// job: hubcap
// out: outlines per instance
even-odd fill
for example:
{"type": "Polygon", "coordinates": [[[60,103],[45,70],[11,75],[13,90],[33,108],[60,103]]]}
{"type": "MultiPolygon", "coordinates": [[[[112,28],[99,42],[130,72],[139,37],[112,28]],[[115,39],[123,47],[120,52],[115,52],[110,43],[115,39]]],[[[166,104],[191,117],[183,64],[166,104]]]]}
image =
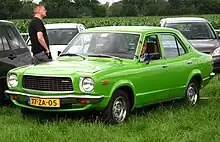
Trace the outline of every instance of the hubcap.
{"type": "Polygon", "coordinates": [[[196,86],[195,84],[190,84],[189,88],[188,86],[187,95],[189,100],[192,105],[196,104],[197,103],[198,95],[197,91],[196,86]]]}
{"type": "Polygon", "coordinates": [[[125,118],[127,113],[127,105],[125,99],[122,97],[117,97],[114,102],[113,104],[112,113],[113,117],[118,123],[122,122],[125,118]]]}

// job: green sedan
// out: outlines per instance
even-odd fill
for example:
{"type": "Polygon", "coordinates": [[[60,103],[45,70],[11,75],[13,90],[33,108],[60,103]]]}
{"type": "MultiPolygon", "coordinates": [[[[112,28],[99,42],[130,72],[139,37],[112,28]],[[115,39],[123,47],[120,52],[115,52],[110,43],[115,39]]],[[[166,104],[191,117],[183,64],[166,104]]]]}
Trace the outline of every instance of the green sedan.
{"type": "Polygon", "coordinates": [[[112,26],[108,27],[102,27],[87,29],[72,39],[65,49],[59,56],[58,60],[16,68],[9,71],[7,77],[7,82],[9,90],[5,91],[15,105],[20,106],[23,113],[26,110],[34,110],[55,112],[68,111],[96,111],[101,112],[104,121],[110,123],[121,123],[125,121],[132,110],[148,105],[170,100],[183,98],[191,106],[196,104],[199,99],[199,92],[202,87],[206,86],[215,74],[213,72],[213,60],[211,56],[197,51],[178,30],[159,27],[135,26],[112,26]]]}

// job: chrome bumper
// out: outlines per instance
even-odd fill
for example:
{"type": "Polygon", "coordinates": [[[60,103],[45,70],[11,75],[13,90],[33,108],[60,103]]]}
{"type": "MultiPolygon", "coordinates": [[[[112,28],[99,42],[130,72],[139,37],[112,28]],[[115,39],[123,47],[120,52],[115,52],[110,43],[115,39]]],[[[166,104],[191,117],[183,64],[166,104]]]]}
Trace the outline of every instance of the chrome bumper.
{"type": "Polygon", "coordinates": [[[71,95],[64,95],[48,96],[36,95],[24,93],[12,91],[7,90],[6,89],[5,94],[10,96],[11,95],[18,95],[30,97],[43,98],[54,98],[54,99],[58,98],[63,99],[68,98],[83,99],[100,99],[104,98],[104,95],[97,96],[85,95],[73,95],[75,94],[71,95]]]}
{"type": "Polygon", "coordinates": [[[210,73],[210,78],[213,78],[215,75],[215,73],[213,72],[210,73]]]}

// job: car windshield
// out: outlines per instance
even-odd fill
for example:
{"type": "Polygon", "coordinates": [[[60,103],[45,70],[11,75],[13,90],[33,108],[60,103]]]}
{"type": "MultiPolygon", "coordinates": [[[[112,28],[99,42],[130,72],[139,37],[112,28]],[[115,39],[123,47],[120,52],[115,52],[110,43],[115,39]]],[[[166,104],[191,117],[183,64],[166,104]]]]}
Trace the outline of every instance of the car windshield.
{"type": "Polygon", "coordinates": [[[67,45],[73,37],[75,37],[78,32],[79,31],[75,28],[71,29],[47,29],[47,32],[50,46],[51,45],[67,45]]]}
{"type": "Polygon", "coordinates": [[[97,32],[93,33],[81,33],[76,36],[69,44],[63,52],[62,55],[78,54],[86,56],[109,57],[116,57],[128,59],[133,59],[135,54],[138,42],[140,36],[139,34],[125,33],[100,32],[97,32]]]}
{"type": "Polygon", "coordinates": [[[167,27],[176,29],[180,31],[188,40],[193,39],[214,39],[216,38],[214,33],[208,23],[204,22],[189,22],[187,23],[167,23],[166,26],[167,27]]]}

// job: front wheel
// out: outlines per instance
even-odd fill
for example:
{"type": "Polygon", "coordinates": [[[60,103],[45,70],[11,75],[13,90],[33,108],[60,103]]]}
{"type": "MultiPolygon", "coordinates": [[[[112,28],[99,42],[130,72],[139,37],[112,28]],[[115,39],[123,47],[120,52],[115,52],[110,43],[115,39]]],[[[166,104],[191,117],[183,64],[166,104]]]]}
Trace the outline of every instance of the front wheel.
{"type": "Polygon", "coordinates": [[[103,119],[104,117],[104,122],[115,124],[117,124],[121,123],[126,120],[130,112],[129,102],[127,94],[123,91],[121,90],[117,90],[113,95],[106,109],[105,108],[103,119]]]}
{"type": "Polygon", "coordinates": [[[5,98],[4,90],[5,92],[6,87],[5,86],[5,82],[0,80],[0,104],[1,106],[4,102],[5,98]]]}
{"type": "Polygon", "coordinates": [[[186,101],[188,105],[193,106],[198,103],[200,95],[199,94],[199,89],[200,91],[199,83],[195,80],[191,80],[189,84],[186,91],[186,101]]]}

